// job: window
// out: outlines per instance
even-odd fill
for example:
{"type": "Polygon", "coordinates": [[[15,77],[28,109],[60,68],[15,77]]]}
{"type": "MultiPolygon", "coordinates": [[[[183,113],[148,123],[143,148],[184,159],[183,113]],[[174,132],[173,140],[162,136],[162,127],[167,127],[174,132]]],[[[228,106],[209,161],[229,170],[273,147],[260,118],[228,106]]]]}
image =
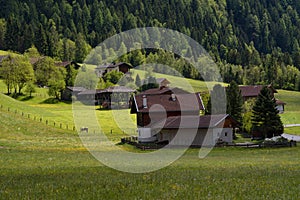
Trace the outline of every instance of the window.
{"type": "Polygon", "coordinates": [[[226,131],[225,133],[225,137],[227,137],[228,133],[226,131]]]}

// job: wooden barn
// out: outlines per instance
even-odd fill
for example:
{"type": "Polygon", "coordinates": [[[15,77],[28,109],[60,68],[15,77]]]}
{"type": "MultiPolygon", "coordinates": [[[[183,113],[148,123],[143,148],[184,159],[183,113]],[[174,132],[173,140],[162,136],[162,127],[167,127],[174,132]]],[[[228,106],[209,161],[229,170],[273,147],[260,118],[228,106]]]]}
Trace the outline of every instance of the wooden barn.
{"type": "Polygon", "coordinates": [[[121,72],[125,74],[130,71],[131,68],[133,68],[130,64],[122,62],[118,63],[113,63],[106,65],[97,66],[95,69],[95,72],[98,77],[102,77],[107,73],[113,71],[117,71],[121,72]]]}
{"type": "Polygon", "coordinates": [[[129,108],[130,104],[130,98],[136,91],[136,90],[123,86],[113,86],[105,89],[87,90],[86,90],[78,94],[78,100],[81,101],[86,104],[94,105],[98,105],[104,108],[110,109],[115,108],[129,108]]]}

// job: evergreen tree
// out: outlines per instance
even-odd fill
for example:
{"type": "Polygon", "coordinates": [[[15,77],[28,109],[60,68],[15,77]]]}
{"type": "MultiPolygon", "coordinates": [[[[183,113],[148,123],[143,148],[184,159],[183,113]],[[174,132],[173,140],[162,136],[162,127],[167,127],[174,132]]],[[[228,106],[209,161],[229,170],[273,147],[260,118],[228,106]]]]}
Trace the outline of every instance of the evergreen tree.
{"type": "Polygon", "coordinates": [[[225,114],[226,112],[226,93],[224,87],[223,88],[220,84],[216,84],[210,94],[210,96],[207,104],[206,113],[208,115],[221,114],[225,114]]]}
{"type": "Polygon", "coordinates": [[[135,80],[135,85],[138,87],[140,87],[142,83],[141,80],[140,76],[138,75],[140,74],[137,74],[135,80]]]}
{"type": "Polygon", "coordinates": [[[239,88],[239,87],[235,81],[231,81],[230,85],[228,86],[226,91],[227,99],[227,113],[231,115],[234,118],[241,123],[242,121],[242,117],[243,101],[240,89],[239,88]]]}
{"type": "Polygon", "coordinates": [[[258,132],[265,138],[269,138],[275,136],[281,135],[283,132],[283,125],[280,118],[279,113],[278,115],[279,111],[276,108],[276,103],[275,99],[271,94],[271,92],[269,88],[265,86],[261,91],[253,107],[252,124],[252,131],[254,132],[258,132]]]}

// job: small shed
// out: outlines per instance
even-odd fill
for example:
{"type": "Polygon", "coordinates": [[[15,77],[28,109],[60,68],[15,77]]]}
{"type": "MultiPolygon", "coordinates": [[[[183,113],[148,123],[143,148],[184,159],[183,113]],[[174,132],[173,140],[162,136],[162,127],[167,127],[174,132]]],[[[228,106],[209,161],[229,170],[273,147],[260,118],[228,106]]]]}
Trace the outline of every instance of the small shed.
{"type": "Polygon", "coordinates": [[[130,104],[130,98],[132,94],[136,92],[136,90],[123,86],[112,86],[105,89],[87,90],[84,91],[78,94],[79,98],[78,99],[86,104],[99,105],[103,108],[111,109],[114,108],[129,108],[130,104]]]}
{"type": "Polygon", "coordinates": [[[78,97],[78,94],[86,90],[84,87],[75,87],[67,86],[61,93],[61,99],[65,101],[72,101],[72,96],[78,97]]]}

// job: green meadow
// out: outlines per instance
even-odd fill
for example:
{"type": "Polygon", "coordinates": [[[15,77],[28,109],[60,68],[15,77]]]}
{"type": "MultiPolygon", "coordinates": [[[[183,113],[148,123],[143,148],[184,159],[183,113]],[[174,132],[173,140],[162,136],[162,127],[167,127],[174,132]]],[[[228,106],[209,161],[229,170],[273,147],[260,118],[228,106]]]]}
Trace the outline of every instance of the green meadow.
{"type": "MultiPolygon", "coordinates": [[[[0,111],[0,199],[300,199],[300,147],[263,149],[225,147],[227,148],[214,148],[203,160],[198,157],[199,149],[190,149],[179,159],[163,169],[153,172],[141,174],[133,174],[117,171],[102,164],[93,157],[86,149],[77,133],[72,130],[74,123],[72,104],[64,102],[54,102],[47,94],[47,88],[38,88],[31,99],[24,95],[15,99],[0,93],[0,103],[2,107],[0,111]]],[[[130,115],[129,110],[114,111],[102,110],[95,110],[96,116],[101,128],[113,142],[118,143],[123,136],[135,134],[135,115],[130,115]],[[121,123],[122,131],[117,125],[121,123]],[[123,132],[124,126],[127,132],[123,132]],[[113,118],[118,119],[116,123],[113,118]]],[[[287,103],[285,113],[280,116],[284,123],[298,123],[300,108],[298,101],[300,93],[280,90],[276,97],[287,103]]],[[[187,80],[196,91],[204,91],[206,87],[204,83],[192,80],[187,80]]],[[[138,150],[128,145],[120,145],[125,150],[143,153],[149,153],[138,150]]],[[[287,133],[300,133],[299,127],[285,129],[287,133]]],[[[180,78],[168,77],[172,83],[180,83],[180,78]]],[[[5,84],[0,80],[0,91],[5,93],[5,84]]],[[[89,131],[97,133],[97,125],[89,131]]]]}
{"type": "MultiPolygon", "coordinates": [[[[233,148],[216,148],[204,159],[198,159],[198,149],[189,149],[184,156],[167,167],[157,171],[143,174],[130,174],[111,169],[101,164],[85,149],[76,133],[52,127],[2,110],[0,114],[1,123],[0,128],[0,199],[299,199],[300,172],[299,168],[300,162],[299,156],[300,147],[271,149],[233,148]]],[[[132,150],[132,147],[124,145],[127,149],[132,150]]]]}

